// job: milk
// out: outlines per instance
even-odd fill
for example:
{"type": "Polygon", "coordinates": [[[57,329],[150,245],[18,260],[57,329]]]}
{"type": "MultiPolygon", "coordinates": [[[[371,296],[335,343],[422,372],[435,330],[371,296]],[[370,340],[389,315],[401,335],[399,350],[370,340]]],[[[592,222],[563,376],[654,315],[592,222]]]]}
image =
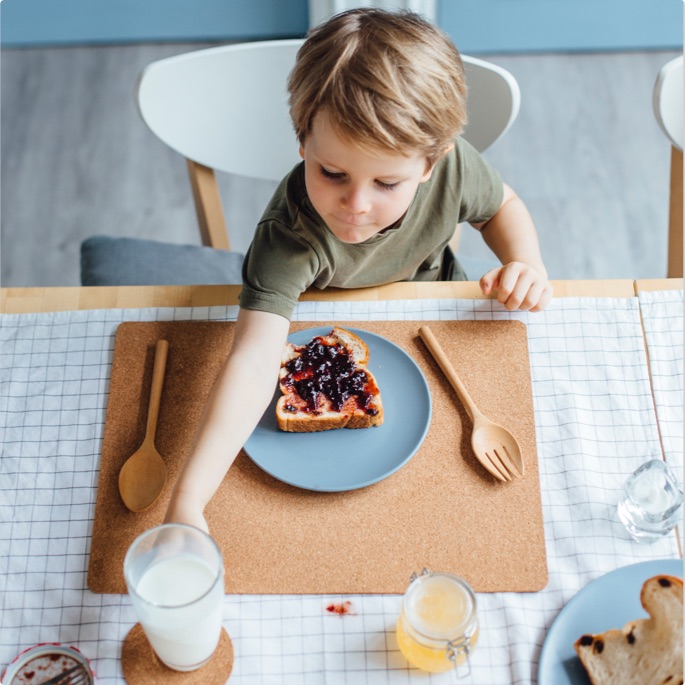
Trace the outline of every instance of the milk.
{"type": "Polygon", "coordinates": [[[137,596],[132,598],[146,635],[156,653],[165,664],[176,670],[189,670],[196,668],[211,657],[218,643],[222,627],[223,587],[223,576],[217,579],[215,571],[201,559],[190,555],[178,555],[154,562],[142,574],[135,588],[137,596]]]}

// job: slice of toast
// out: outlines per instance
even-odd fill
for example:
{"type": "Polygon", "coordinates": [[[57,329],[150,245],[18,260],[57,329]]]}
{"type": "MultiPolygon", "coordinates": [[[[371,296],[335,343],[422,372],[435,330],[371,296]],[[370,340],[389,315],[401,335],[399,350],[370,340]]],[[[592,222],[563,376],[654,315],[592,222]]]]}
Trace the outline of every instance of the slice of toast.
{"type": "Polygon", "coordinates": [[[651,618],[629,622],[621,630],[615,629],[594,635],[583,635],[575,642],[574,647],[593,685],[683,685],[683,581],[667,574],[649,578],[643,585],[640,596],[641,603],[651,618]]]}
{"type": "Polygon", "coordinates": [[[305,345],[297,346],[287,343],[282,359],[279,380],[282,395],[277,402],[276,415],[279,429],[288,432],[313,432],[341,428],[364,428],[381,425],[383,421],[383,407],[379,388],[373,375],[366,367],[369,356],[368,346],[361,338],[346,329],[334,327],[328,335],[315,337],[305,345]]]}

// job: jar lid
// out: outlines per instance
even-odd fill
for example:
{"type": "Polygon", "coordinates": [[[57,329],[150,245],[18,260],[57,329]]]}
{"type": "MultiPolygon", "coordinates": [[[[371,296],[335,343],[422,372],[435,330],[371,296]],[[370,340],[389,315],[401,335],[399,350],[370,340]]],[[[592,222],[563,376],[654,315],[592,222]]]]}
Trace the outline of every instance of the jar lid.
{"type": "Polygon", "coordinates": [[[80,651],[77,647],[62,645],[58,643],[40,643],[21,652],[7,667],[0,680],[3,685],[40,685],[66,671],[79,665],[83,665],[89,678],[83,685],[95,685],[95,676],[89,661],[80,651]]]}
{"type": "Polygon", "coordinates": [[[472,589],[464,579],[451,573],[425,572],[412,580],[403,598],[403,607],[405,615],[414,630],[427,639],[451,641],[471,636],[477,624],[476,609],[476,599],[472,589]]]}

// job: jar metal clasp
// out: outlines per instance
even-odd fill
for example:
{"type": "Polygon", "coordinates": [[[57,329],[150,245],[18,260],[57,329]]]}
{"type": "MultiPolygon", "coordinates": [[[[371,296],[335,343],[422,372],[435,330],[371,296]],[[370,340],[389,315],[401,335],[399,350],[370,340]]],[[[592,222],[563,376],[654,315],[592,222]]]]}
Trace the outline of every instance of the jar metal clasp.
{"type": "Polygon", "coordinates": [[[412,572],[411,576],[410,577],[410,583],[414,582],[419,576],[423,576],[429,574],[430,572],[428,568],[424,567],[419,575],[415,572],[412,572]]]}
{"type": "Polygon", "coordinates": [[[471,674],[470,660],[471,646],[471,635],[466,635],[461,638],[447,642],[447,658],[454,664],[454,668],[458,678],[464,678],[471,674]],[[463,656],[464,669],[461,668],[460,659],[463,656]]]}

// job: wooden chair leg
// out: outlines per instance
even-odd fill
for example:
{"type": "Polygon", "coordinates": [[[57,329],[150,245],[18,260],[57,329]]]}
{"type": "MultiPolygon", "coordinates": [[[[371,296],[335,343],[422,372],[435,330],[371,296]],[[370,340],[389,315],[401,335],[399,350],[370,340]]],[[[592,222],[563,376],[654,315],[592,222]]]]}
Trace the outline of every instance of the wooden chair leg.
{"type": "Polygon", "coordinates": [[[669,220],[668,253],[668,260],[667,277],[672,278],[683,278],[683,152],[673,146],[671,158],[670,197],[669,220]]]}
{"type": "Polygon", "coordinates": [[[213,169],[187,159],[187,165],[198,221],[199,228],[203,245],[219,249],[230,250],[230,243],[216,177],[213,169]]]}

